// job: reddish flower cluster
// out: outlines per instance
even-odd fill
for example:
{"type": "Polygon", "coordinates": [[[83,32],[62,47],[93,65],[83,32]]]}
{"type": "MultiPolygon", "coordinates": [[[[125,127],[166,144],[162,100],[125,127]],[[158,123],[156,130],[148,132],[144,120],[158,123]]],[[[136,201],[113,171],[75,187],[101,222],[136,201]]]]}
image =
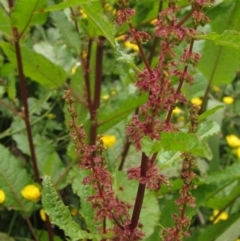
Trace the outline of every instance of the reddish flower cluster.
{"type": "MultiPolygon", "coordinates": [[[[142,232],[136,229],[131,231],[129,227],[130,221],[129,212],[128,212],[131,206],[125,202],[121,201],[116,197],[112,188],[112,178],[110,173],[105,167],[105,158],[103,157],[103,153],[104,149],[103,144],[99,137],[97,145],[90,145],[86,144],[86,134],[82,126],[78,126],[76,122],[77,114],[73,106],[74,100],[71,95],[70,91],[68,89],[63,97],[69,105],[68,109],[72,118],[69,122],[69,126],[71,130],[70,134],[73,140],[75,146],[75,150],[79,155],[80,167],[84,169],[91,170],[91,174],[84,179],[83,182],[84,185],[90,185],[94,188],[95,192],[94,194],[88,197],[87,201],[91,202],[92,206],[95,211],[95,222],[103,221],[107,218],[116,225],[112,228],[118,236],[118,240],[122,241],[129,240],[139,240],[139,237],[143,236],[142,232]],[[127,238],[131,237],[131,239],[127,238]]],[[[106,232],[110,229],[106,229],[105,232],[106,232]]]]}
{"type": "Polygon", "coordinates": [[[159,190],[162,184],[169,185],[169,183],[165,175],[159,173],[159,171],[157,165],[153,163],[153,164],[148,163],[148,167],[146,177],[141,177],[140,172],[140,167],[129,168],[127,171],[128,175],[130,180],[135,179],[140,180],[138,181],[142,184],[146,184],[146,187],[149,189],[155,190],[155,191],[159,190]]]}
{"type": "Polygon", "coordinates": [[[116,14],[116,23],[119,25],[121,25],[125,23],[130,20],[131,16],[135,15],[135,10],[133,9],[127,8],[123,8],[125,9],[118,10],[116,14]]]}

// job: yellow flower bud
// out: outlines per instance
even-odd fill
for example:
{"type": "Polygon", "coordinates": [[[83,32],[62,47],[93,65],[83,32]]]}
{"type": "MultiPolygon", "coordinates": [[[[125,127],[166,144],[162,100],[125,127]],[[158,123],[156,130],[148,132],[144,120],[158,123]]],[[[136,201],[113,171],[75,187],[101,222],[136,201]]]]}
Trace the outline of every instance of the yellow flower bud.
{"type": "Polygon", "coordinates": [[[191,99],[191,103],[199,106],[202,104],[202,100],[198,97],[193,98],[191,99]]]}
{"type": "Polygon", "coordinates": [[[240,147],[239,147],[233,151],[234,153],[234,155],[235,153],[240,160],[240,147]]]}
{"type": "MultiPolygon", "coordinates": [[[[218,218],[214,221],[214,224],[220,221],[220,220],[224,220],[228,219],[228,213],[226,212],[222,212],[218,218]]],[[[215,216],[216,218],[217,214],[218,216],[219,210],[214,210],[213,212],[213,216],[210,217],[210,220],[213,220],[215,216]]]]}
{"type": "Polygon", "coordinates": [[[173,110],[173,114],[177,114],[181,113],[181,109],[177,107],[176,106],[173,110]]]}
{"type": "Polygon", "coordinates": [[[223,102],[226,104],[232,104],[234,102],[234,98],[230,96],[227,96],[223,97],[223,102]]]}
{"type": "Polygon", "coordinates": [[[213,90],[216,92],[220,92],[220,88],[217,86],[213,86],[213,90]]]}
{"type": "Polygon", "coordinates": [[[138,45],[137,44],[133,44],[129,41],[125,41],[124,43],[125,47],[133,50],[137,52],[139,51],[138,45]]]}
{"type": "Polygon", "coordinates": [[[106,101],[110,98],[109,95],[105,95],[101,97],[103,98],[102,99],[105,101],[106,101]]]}
{"type": "Polygon", "coordinates": [[[232,147],[240,147],[240,139],[235,135],[228,135],[227,137],[226,135],[226,140],[229,146],[232,147]]]}
{"type": "Polygon", "coordinates": [[[40,195],[40,191],[39,187],[38,187],[34,185],[31,184],[26,186],[25,185],[24,189],[22,189],[21,193],[24,198],[31,201],[36,201],[38,198],[39,200],[39,198],[41,194],[40,195]]]}
{"type": "Polygon", "coordinates": [[[101,139],[103,142],[105,148],[109,148],[113,146],[114,145],[116,141],[116,137],[113,135],[106,135],[102,137],[101,138],[101,139]]]}
{"type": "Polygon", "coordinates": [[[40,209],[40,216],[43,221],[46,221],[47,217],[46,219],[46,214],[44,210],[45,209],[40,209]]]}
{"type": "Polygon", "coordinates": [[[6,196],[5,198],[5,194],[3,190],[1,188],[0,191],[0,204],[2,204],[5,200],[6,196]]]}

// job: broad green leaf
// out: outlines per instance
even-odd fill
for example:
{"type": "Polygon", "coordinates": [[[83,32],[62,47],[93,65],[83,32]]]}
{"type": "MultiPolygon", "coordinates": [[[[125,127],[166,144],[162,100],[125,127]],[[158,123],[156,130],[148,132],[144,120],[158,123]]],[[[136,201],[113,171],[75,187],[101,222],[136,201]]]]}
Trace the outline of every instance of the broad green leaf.
{"type": "Polygon", "coordinates": [[[217,111],[225,106],[223,105],[218,105],[206,111],[198,117],[199,122],[200,121],[203,120],[212,115],[217,111]]]}
{"type": "MultiPolygon", "coordinates": [[[[141,208],[140,218],[139,222],[143,224],[143,226],[142,230],[143,230],[145,234],[145,238],[146,238],[151,235],[154,231],[155,226],[156,226],[159,219],[160,212],[158,202],[153,192],[149,192],[147,189],[145,192],[142,209],[141,208]]],[[[123,190],[117,187],[116,188],[117,193],[116,194],[119,198],[119,199],[124,201],[133,205],[136,197],[138,182],[134,180],[129,181],[127,175],[121,172],[120,172],[116,175],[118,175],[118,183],[122,188],[123,186],[123,190]]]]}
{"type": "Polygon", "coordinates": [[[0,32],[2,32],[2,33],[7,35],[8,37],[11,33],[11,26],[10,19],[5,10],[1,7],[0,8],[0,20],[1,18],[0,25],[0,32]]]}
{"type": "Polygon", "coordinates": [[[56,225],[64,231],[65,235],[70,237],[70,240],[75,241],[79,240],[80,239],[95,239],[100,240],[102,236],[95,234],[91,234],[84,230],[81,230],[79,226],[73,221],[68,207],[65,206],[60,199],[53,185],[49,176],[44,176],[43,179],[42,204],[43,202],[44,211],[50,216],[51,222],[52,223],[56,225]]]}
{"type": "MultiPolygon", "coordinates": [[[[54,182],[57,182],[59,178],[64,172],[65,169],[63,164],[59,156],[55,150],[51,145],[51,143],[42,136],[36,134],[33,138],[38,167],[41,176],[42,175],[47,174],[51,177],[54,182]]],[[[16,142],[19,149],[24,153],[30,155],[28,140],[25,132],[21,132],[23,133],[19,133],[13,134],[13,138],[16,142]]],[[[67,185],[66,183],[62,181],[57,187],[58,189],[62,188],[67,185]]]]}
{"type": "Polygon", "coordinates": [[[94,2],[98,2],[101,0],[67,0],[69,1],[62,2],[58,4],[50,6],[46,8],[40,10],[39,13],[53,11],[62,10],[60,9],[68,8],[81,5],[82,4],[84,4],[94,2]]]}
{"type": "Polygon", "coordinates": [[[46,14],[36,15],[33,14],[34,12],[39,10],[45,7],[47,0],[30,0],[32,1],[26,0],[17,0],[15,3],[13,8],[11,18],[12,16],[12,25],[17,28],[19,33],[21,34],[21,33],[25,32],[28,27],[37,24],[43,24],[45,21],[47,16],[46,14]]]}
{"type": "MultiPolygon", "coordinates": [[[[65,82],[66,78],[66,74],[64,70],[60,66],[56,65],[43,56],[23,46],[21,48],[23,66],[24,70],[24,74],[45,87],[51,88],[55,88],[59,87],[65,82]]],[[[16,55],[13,47],[9,44],[4,42],[0,42],[0,45],[10,61],[16,64],[16,55]]]]}
{"type": "Polygon", "coordinates": [[[23,198],[21,194],[21,191],[26,185],[34,183],[33,182],[28,174],[26,169],[21,161],[11,154],[4,146],[0,145],[0,187],[5,193],[6,198],[3,205],[11,209],[19,210],[24,211],[29,211],[33,209],[33,202],[27,200],[23,198]]]}
{"type": "Polygon", "coordinates": [[[89,19],[93,22],[97,29],[101,32],[103,36],[107,38],[113,48],[115,46],[114,35],[114,29],[113,25],[103,13],[102,7],[100,3],[98,2],[94,2],[92,3],[80,4],[81,7],[88,16],[88,20],[89,19]]]}
{"type": "Polygon", "coordinates": [[[96,230],[94,227],[94,213],[91,202],[87,202],[87,198],[91,195],[93,194],[93,188],[88,185],[83,185],[83,180],[86,176],[90,175],[89,171],[84,170],[79,168],[79,166],[75,166],[69,173],[68,178],[68,182],[71,183],[74,194],[75,193],[80,197],[81,203],[81,207],[80,212],[86,222],[87,226],[87,229],[91,232],[96,232],[96,230]]]}
{"type": "Polygon", "coordinates": [[[206,229],[205,230],[197,239],[199,241],[225,241],[230,240],[228,241],[236,240],[238,237],[240,233],[239,229],[240,221],[240,217],[239,213],[236,213],[228,218],[227,220],[221,221],[220,221],[214,225],[213,225],[206,229]]]}
{"type": "Polygon", "coordinates": [[[76,61],[74,58],[70,48],[66,48],[66,47],[67,46],[63,45],[52,44],[49,42],[42,41],[35,44],[34,43],[33,49],[38,53],[44,56],[48,59],[53,63],[60,66],[68,73],[70,73],[72,68],[74,65],[76,61]]]}
{"type": "Polygon", "coordinates": [[[240,33],[234,30],[226,30],[221,35],[214,32],[211,32],[205,35],[198,35],[197,38],[213,41],[216,45],[220,45],[235,48],[240,49],[240,33]]]}
{"type": "MultiPolygon", "coordinates": [[[[222,192],[215,195],[206,202],[206,206],[211,208],[221,210],[226,208],[224,207],[226,207],[232,203],[239,197],[240,189],[239,181],[238,181],[233,188],[230,193],[227,194],[222,192]]],[[[229,188],[228,186],[227,188],[229,188]]]]}
{"type": "MultiPolygon", "coordinates": [[[[198,65],[198,68],[209,82],[212,84],[226,84],[232,82],[239,67],[240,57],[240,49],[234,49],[230,47],[224,46],[218,46],[208,40],[204,45],[204,47],[201,53],[202,57],[198,65]]],[[[211,29],[213,32],[222,33],[227,29],[239,31],[240,27],[239,17],[240,15],[240,1],[228,1],[217,5],[208,11],[208,15],[211,20],[211,29]]]]}
{"type": "MultiPolygon", "coordinates": [[[[74,49],[76,55],[79,55],[81,43],[80,45],[80,37],[73,25],[67,18],[65,14],[62,12],[52,12],[51,15],[53,22],[55,26],[59,31],[61,35],[63,40],[66,44],[69,47],[74,49]]],[[[68,2],[63,2],[66,3],[68,2]]]]}
{"type": "Polygon", "coordinates": [[[218,172],[212,173],[212,174],[207,176],[203,178],[199,178],[199,184],[205,184],[230,182],[230,181],[237,180],[240,176],[240,163],[235,163],[230,166],[229,166],[223,170],[218,172]]]}
{"type": "Polygon", "coordinates": [[[199,139],[203,140],[218,133],[220,131],[220,127],[216,122],[210,121],[206,121],[202,123],[198,126],[197,131],[197,135],[201,138],[199,139]]]}
{"type": "Polygon", "coordinates": [[[130,114],[139,106],[145,103],[147,99],[147,95],[145,94],[138,96],[136,94],[132,95],[129,95],[126,99],[121,101],[118,105],[118,106],[110,107],[108,106],[100,108],[99,113],[99,126],[98,130],[99,134],[106,132],[109,129],[120,121],[127,117],[130,114]]]}
{"type": "Polygon", "coordinates": [[[154,144],[152,149],[153,153],[161,150],[170,151],[177,151],[190,153],[198,156],[205,157],[209,159],[211,158],[211,152],[207,144],[203,141],[201,141],[200,137],[193,133],[172,133],[165,132],[161,133],[161,141],[156,141],[154,144]]]}

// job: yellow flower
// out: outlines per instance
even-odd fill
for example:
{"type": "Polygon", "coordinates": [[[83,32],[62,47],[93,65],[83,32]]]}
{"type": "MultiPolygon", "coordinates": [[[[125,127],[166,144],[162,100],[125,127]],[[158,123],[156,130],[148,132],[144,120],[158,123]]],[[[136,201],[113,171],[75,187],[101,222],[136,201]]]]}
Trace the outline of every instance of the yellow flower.
{"type": "Polygon", "coordinates": [[[150,24],[154,25],[158,20],[159,19],[154,19],[150,21],[150,24]]]}
{"type": "Polygon", "coordinates": [[[199,105],[199,107],[202,103],[202,100],[198,97],[194,97],[196,98],[192,98],[191,101],[192,104],[199,105]]]}
{"type": "Polygon", "coordinates": [[[39,187],[36,186],[32,184],[25,186],[24,189],[22,189],[21,193],[24,198],[31,201],[36,201],[40,196],[40,191],[39,187]]]}
{"type": "Polygon", "coordinates": [[[173,114],[179,114],[181,111],[181,109],[177,107],[176,106],[173,110],[173,114]]]}
{"type": "Polygon", "coordinates": [[[231,147],[240,147],[240,139],[235,135],[230,135],[226,136],[226,138],[227,144],[231,147]]]}
{"type": "Polygon", "coordinates": [[[213,86],[213,90],[216,92],[220,92],[220,88],[217,86],[213,86]]]}
{"type": "Polygon", "coordinates": [[[102,99],[105,101],[107,101],[109,99],[109,95],[105,95],[101,97],[103,98],[102,99]]]}
{"type": "Polygon", "coordinates": [[[102,137],[101,138],[102,142],[103,140],[103,144],[105,148],[109,148],[113,146],[114,145],[116,141],[116,137],[113,135],[106,135],[102,137]]]}
{"type": "Polygon", "coordinates": [[[46,214],[44,210],[45,209],[40,209],[40,216],[43,221],[46,221],[47,217],[46,219],[46,214]]]}
{"type": "Polygon", "coordinates": [[[88,16],[87,15],[81,8],[79,12],[83,19],[87,19],[88,16]]]}
{"type": "MultiPolygon", "coordinates": [[[[228,219],[228,213],[226,212],[222,212],[218,218],[214,220],[214,224],[220,221],[220,220],[224,220],[228,219]]],[[[218,215],[219,211],[220,210],[214,210],[213,212],[213,216],[210,217],[211,222],[217,215],[218,215]]]]}
{"type": "Polygon", "coordinates": [[[115,41],[119,41],[124,39],[125,37],[125,35],[121,35],[117,37],[116,36],[115,41]]]}
{"type": "Polygon", "coordinates": [[[72,216],[76,216],[78,214],[78,210],[76,208],[72,208],[70,211],[70,212],[72,216]]]}
{"type": "Polygon", "coordinates": [[[5,194],[4,191],[0,189],[0,204],[2,204],[5,200],[6,196],[5,198],[5,194]]]}
{"type": "Polygon", "coordinates": [[[139,51],[138,45],[137,44],[133,44],[129,41],[125,41],[124,43],[125,47],[133,50],[137,52],[139,51]]]}
{"type": "Polygon", "coordinates": [[[226,104],[232,104],[234,102],[234,98],[230,96],[227,96],[223,97],[223,102],[226,104]]]}

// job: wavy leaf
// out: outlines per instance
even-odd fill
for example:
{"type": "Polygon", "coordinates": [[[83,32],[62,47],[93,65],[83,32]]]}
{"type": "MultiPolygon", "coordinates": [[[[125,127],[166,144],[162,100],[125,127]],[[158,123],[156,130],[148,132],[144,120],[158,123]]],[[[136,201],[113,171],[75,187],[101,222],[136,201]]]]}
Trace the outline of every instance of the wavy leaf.
{"type": "Polygon", "coordinates": [[[95,232],[96,231],[94,227],[94,213],[91,202],[87,202],[87,198],[91,195],[93,194],[93,189],[88,185],[83,185],[83,179],[87,176],[89,175],[89,171],[84,170],[79,168],[79,166],[75,166],[69,173],[68,178],[68,182],[72,184],[72,188],[74,192],[75,193],[80,197],[81,201],[81,207],[80,212],[86,222],[88,230],[91,232],[95,232]]]}
{"type": "Polygon", "coordinates": [[[73,221],[68,207],[65,206],[60,199],[53,185],[49,176],[44,176],[43,178],[43,182],[42,201],[45,212],[50,216],[51,222],[52,223],[56,225],[64,231],[66,236],[69,236],[71,241],[76,241],[80,239],[89,239],[100,240],[102,237],[99,235],[95,234],[91,234],[84,230],[81,230],[79,226],[73,221]]]}
{"type": "Polygon", "coordinates": [[[202,123],[198,126],[197,133],[198,137],[199,136],[201,140],[203,140],[218,133],[220,130],[220,126],[215,122],[211,121],[207,121],[202,123]]]}

